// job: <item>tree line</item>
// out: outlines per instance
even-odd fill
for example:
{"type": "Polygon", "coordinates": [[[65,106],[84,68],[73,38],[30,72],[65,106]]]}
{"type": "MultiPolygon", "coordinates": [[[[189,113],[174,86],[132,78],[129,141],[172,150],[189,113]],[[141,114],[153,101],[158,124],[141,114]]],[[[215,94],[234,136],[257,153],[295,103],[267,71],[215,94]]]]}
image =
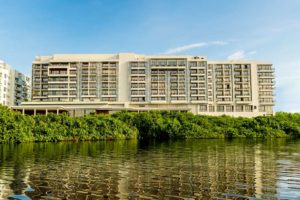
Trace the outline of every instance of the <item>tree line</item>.
{"type": "Polygon", "coordinates": [[[0,106],[0,143],[44,142],[71,141],[131,139],[164,139],[213,138],[236,138],[240,137],[247,138],[264,138],[287,137],[300,137],[300,114],[279,112],[274,116],[262,116],[251,118],[220,116],[193,115],[192,113],[188,113],[171,111],[154,111],[135,113],[137,112],[120,112],[110,115],[98,115],[92,114],[81,117],[71,117],[66,114],[57,115],[53,114],[31,116],[33,115],[23,115],[19,112],[15,112],[4,106],[0,106]]]}

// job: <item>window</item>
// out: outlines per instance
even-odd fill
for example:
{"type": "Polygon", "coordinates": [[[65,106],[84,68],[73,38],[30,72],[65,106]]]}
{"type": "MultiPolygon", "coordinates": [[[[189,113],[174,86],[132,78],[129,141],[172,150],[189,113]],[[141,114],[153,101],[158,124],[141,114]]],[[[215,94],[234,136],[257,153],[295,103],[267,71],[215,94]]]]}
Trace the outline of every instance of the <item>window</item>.
{"type": "Polygon", "coordinates": [[[176,66],[177,65],[177,61],[168,61],[168,66],[176,66]]]}
{"type": "Polygon", "coordinates": [[[190,62],[190,67],[196,67],[197,66],[197,62],[190,62]]]}
{"type": "Polygon", "coordinates": [[[233,106],[229,105],[227,105],[226,108],[226,112],[233,112],[233,106]]]}
{"type": "Polygon", "coordinates": [[[185,61],[183,60],[179,60],[178,63],[179,66],[185,66],[185,61]]]}
{"type": "Polygon", "coordinates": [[[205,112],[206,110],[207,112],[207,106],[205,105],[200,105],[199,107],[199,111],[205,112]]]}
{"type": "Polygon", "coordinates": [[[248,112],[252,111],[252,106],[248,105],[245,106],[245,111],[248,112]]]}
{"type": "Polygon", "coordinates": [[[272,112],[273,110],[272,106],[259,106],[259,111],[262,112],[272,112]]]}
{"type": "Polygon", "coordinates": [[[236,111],[239,112],[243,112],[243,106],[241,105],[237,105],[236,107],[236,111]]]}

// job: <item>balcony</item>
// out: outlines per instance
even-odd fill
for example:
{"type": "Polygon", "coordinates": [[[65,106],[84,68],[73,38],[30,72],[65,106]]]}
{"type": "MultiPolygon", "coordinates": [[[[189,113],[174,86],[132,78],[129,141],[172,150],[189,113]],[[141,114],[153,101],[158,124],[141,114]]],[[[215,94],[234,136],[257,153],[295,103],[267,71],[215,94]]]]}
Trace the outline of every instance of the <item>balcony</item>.
{"type": "Polygon", "coordinates": [[[101,94],[101,97],[117,97],[117,95],[115,94],[101,94]]]}
{"type": "Polygon", "coordinates": [[[145,69],[146,65],[146,63],[142,64],[140,63],[135,65],[135,63],[130,63],[130,68],[133,69],[145,69]]]}
{"type": "Polygon", "coordinates": [[[260,72],[270,72],[274,73],[275,72],[274,68],[260,68],[258,67],[257,71],[260,72]]]}
{"type": "Polygon", "coordinates": [[[265,101],[260,99],[259,102],[259,104],[264,105],[275,105],[275,100],[269,101],[265,101]]]}
{"type": "Polygon", "coordinates": [[[48,98],[63,97],[69,98],[68,97],[70,96],[67,94],[55,94],[57,95],[51,94],[53,95],[48,95],[48,98]]]}
{"type": "Polygon", "coordinates": [[[170,78],[171,82],[184,82],[185,80],[185,78],[176,78],[178,77],[174,78],[176,77],[172,77],[170,78]]]}
{"type": "Polygon", "coordinates": [[[68,76],[68,75],[67,71],[49,71],[49,76],[51,77],[56,76],[54,77],[68,76]]]}
{"type": "Polygon", "coordinates": [[[93,70],[97,69],[97,64],[91,64],[89,65],[88,66],[86,65],[81,68],[86,69],[93,69],[93,70]]]}
{"type": "Polygon", "coordinates": [[[272,91],[276,88],[273,86],[271,87],[259,87],[259,91],[272,91]]]}
{"type": "Polygon", "coordinates": [[[71,79],[70,81],[67,79],[58,80],[60,79],[56,80],[50,80],[46,83],[52,84],[59,83],[67,83],[72,82],[76,83],[76,81],[72,81],[71,79]]]}
{"type": "Polygon", "coordinates": [[[252,104],[252,101],[250,100],[246,101],[236,100],[235,103],[238,104],[246,104],[249,105],[247,104],[252,104]]]}
{"type": "Polygon", "coordinates": [[[151,69],[184,69],[187,67],[184,66],[176,65],[172,65],[162,66],[164,65],[159,66],[155,65],[156,66],[151,66],[151,69]]]}
{"type": "Polygon", "coordinates": [[[206,69],[206,67],[204,66],[190,66],[191,71],[192,70],[199,69],[206,69]]]}
{"type": "Polygon", "coordinates": [[[189,90],[194,90],[205,89],[204,85],[203,87],[201,86],[194,86],[189,88],[191,89],[189,90]]]}
{"type": "MultiPolygon", "coordinates": [[[[69,88],[48,88],[49,91],[65,91],[69,90],[69,88]]],[[[72,89],[75,90],[77,89],[72,89]]]]}
{"type": "Polygon", "coordinates": [[[193,76],[204,76],[207,74],[204,72],[190,72],[190,75],[193,76]]]}
{"type": "Polygon", "coordinates": [[[265,98],[270,97],[274,97],[276,95],[274,94],[259,94],[259,97],[262,98],[267,97],[265,98]]]}
{"type": "Polygon", "coordinates": [[[240,84],[247,83],[243,80],[235,80],[234,83],[236,84],[240,84]]]}
{"type": "MultiPolygon", "coordinates": [[[[102,82],[116,82],[117,79],[114,77],[103,77],[102,80],[102,82]]],[[[93,78],[93,80],[94,80],[94,79],[93,78]]]]}
{"type": "Polygon", "coordinates": [[[251,89],[249,88],[235,88],[235,91],[249,91],[251,89]]]}
{"type": "Polygon", "coordinates": [[[132,94],[129,96],[134,97],[145,97],[147,95],[143,94],[132,94]]]}
{"type": "Polygon", "coordinates": [[[192,83],[205,82],[206,82],[206,79],[190,79],[191,84],[192,83]]]}
{"type": "Polygon", "coordinates": [[[275,83],[274,79],[273,81],[269,82],[263,82],[259,81],[259,85],[274,85],[275,83]]]}
{"type": "Polygon", "coordinates": [[[258,75],[258,78],[273,79],[275,78],[273,74],[271,75],[258,75]]]}
{"type": "Polygon", "coordinates": [[[82,93],[81,97],[84,98],[96,98],[96,95],[92,94],[88,94],[84,95],[82,93]]]}
{"type": "Polygon", "coordinates": [[[142,83],[146,81],[142,79],[137,79],[139,80],[131,80],[132,83],[142,83]]]}
{"type": "Polygon", "coordinates": [[[152,76],[151,81],[158,82],[164,82],[167,80],[164,78],[157,78],[153,77],[152,76]]]}
{"type": "Polygon", "coordinates": [[[224,93],[218,94],[217,92],[216,96],[219,98],[223,98],[230,97],[233,95],[229,93],[224,93]]]}
{"type": "Polygon", "coordinates": [[[191,97],[197,97],[202,96],[206,96],[205,92],[204,94],[202,93],[197,93],[199,94],[196,93],[194,94],[190,94],[191,97]]]}
{"type": "Polygon", "coordinates": [[[234,71],[240,71],[244,70],[244,69],[240,67],[241,68],[234,68],[234,71]]]}

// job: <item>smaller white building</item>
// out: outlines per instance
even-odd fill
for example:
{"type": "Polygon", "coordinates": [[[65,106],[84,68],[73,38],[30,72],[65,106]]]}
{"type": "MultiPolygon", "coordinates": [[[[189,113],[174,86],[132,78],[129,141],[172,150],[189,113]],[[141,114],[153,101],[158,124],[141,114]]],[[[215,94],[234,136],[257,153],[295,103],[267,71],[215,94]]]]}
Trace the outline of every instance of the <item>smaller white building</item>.
{"type": "Polygon", "coordinates": [[[26,101],[30,99],[30,91],[31,89],[30,84],[31,86],[30,78],[22,73],[14,69],[8,64],[3,61],[0,61],[0,104],[4,105],[9,107],[22,104],[21,103],[21,102],[26,101]]]}
{"type": "Polygon", "coordinates": [[[12,84],[11,83],[13,82],[12,77],[12,71],[10,65],[6,64],[4,61],[0,61],[0,104],[8,106],[12,106],[13,104],[13,96],[11,95],[13,90],[12,84]]]}

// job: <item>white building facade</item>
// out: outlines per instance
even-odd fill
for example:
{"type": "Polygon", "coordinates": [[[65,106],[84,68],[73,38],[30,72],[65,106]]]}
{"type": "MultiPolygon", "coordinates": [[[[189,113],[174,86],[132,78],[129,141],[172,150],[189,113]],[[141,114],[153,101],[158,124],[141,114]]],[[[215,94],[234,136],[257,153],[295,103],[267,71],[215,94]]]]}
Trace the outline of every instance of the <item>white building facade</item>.
{"type": "Polygon", "coordinates": [[[21,102],[26,101],[30,99],[31,86],[30,77],[27,76],[18,71],[13,69],[10,65],[2,61],[0,61],[0,104],[10,107],[12,106],[21,105],[21,102]]]}
{"type": "Polygon", "coordinates": [[[180,56],[164,55],[152,56],[129,53],[121,53],[119,54],[95,54],[79,55],[69,54],[37,57],[33,62],[32,71],[32,101],[23,103],[19,108],[23,112],[42,113],[66,111],[75,116],[92,112],[99,113],[109,113],[121,110],[135,111],[166,110],[188,111],[196,114],[241,116],[250,117],[261,115],[272,115],[274,103],[274,70],[271,63],[255,61],[210,61],[204,56],[180,56]]]}

